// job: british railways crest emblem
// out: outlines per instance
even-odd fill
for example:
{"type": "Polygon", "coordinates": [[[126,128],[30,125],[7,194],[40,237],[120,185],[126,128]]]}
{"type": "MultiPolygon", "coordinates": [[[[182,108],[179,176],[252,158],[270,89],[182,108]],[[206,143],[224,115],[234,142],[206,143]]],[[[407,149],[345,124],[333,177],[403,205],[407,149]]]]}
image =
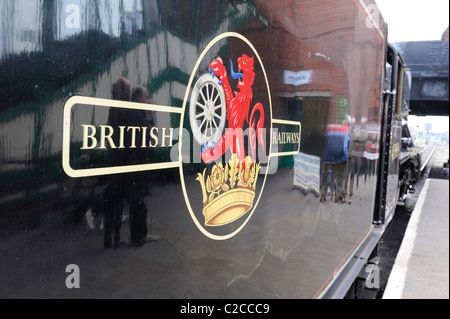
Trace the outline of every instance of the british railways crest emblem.
{"type": "Polygon", "coordinates": [[[200,163],[198,171],[192,177],[196,183],[188,182],[189,175],[181,179],[187,205],[197,227],[207,236],[214,239],[227,239],[238,233],[249,220],[259,200],[265,182],[270,151],[270,139],[265,137],[270,135],[271,122],[271,109],[270,92],[266,74],[261,59],[253,46],[245,37],[235,33],[225,33],[215,38],[205,49],[197,62],[189,83],[184,107],[188,108],[189,123],[193,137],[193,150],[199,150],[200,163]]]}

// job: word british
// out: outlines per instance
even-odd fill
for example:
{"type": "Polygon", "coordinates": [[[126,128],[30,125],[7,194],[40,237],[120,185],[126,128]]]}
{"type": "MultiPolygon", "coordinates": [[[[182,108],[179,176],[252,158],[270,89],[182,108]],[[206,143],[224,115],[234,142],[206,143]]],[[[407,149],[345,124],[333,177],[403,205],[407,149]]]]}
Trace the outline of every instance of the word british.
{"type": "Polygon", "coordinates": [[[139,148],[173,147],[173,128],[166,128],[131,126],[119,126],[115,129],[109,125],[99,125],[100,137],[97,133],[97,127],[93,125],[82,125],[83,129],[83,143],[81,149],[83,150],[96,148],[101,149],[112,148],[110,149],[139,148]]]}

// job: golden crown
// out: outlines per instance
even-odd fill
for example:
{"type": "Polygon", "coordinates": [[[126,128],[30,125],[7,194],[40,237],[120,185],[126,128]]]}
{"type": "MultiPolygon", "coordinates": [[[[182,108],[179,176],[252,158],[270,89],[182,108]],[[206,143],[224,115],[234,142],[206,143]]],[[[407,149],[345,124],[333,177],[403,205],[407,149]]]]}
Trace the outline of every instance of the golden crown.
{"type": "Polygon", "coordinates": [[[231,160],[223,166],[221,162],[216,164],[211,168],[211,174],[205,178],[206,167],[202,174],[198,172],[196,180],[201,184],[203,198],[203,214],[205,218],[205,225],[210,226],[221,226],[233,222],[241,217],[252,208],[255,195],[255,188],[261,163],[255,164],[249,155],[241,161],[239,161],[236,154],[232,154],[231,160]]]}

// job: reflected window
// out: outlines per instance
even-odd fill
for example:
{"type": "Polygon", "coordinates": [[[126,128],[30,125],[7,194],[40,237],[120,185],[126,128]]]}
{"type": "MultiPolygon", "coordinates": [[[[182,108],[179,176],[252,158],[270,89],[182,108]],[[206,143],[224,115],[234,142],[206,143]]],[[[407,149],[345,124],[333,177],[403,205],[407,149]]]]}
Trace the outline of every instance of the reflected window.
{"type": "Polygon", "coordinates": [[[0,3],[0,34],[1,38],[0,45],[0,58],[2,59],[12,54],[18,54],[26,52],[42,51],[42,1],[30,0],[24,0],[20,1],[14,0],[2,0],[0,3]]]}

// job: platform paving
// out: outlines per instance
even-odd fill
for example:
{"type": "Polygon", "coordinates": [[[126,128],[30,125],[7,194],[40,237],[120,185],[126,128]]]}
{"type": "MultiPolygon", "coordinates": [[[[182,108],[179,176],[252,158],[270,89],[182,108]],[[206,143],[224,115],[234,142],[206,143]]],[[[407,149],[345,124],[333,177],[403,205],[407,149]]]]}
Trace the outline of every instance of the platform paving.
{"type": "Polygon", "coordinates": [[[449,299],[449,180],[428,178],[425,183],[411,217],[403,240],[388,281],[384,294],[382,299],[449,299]]]}

